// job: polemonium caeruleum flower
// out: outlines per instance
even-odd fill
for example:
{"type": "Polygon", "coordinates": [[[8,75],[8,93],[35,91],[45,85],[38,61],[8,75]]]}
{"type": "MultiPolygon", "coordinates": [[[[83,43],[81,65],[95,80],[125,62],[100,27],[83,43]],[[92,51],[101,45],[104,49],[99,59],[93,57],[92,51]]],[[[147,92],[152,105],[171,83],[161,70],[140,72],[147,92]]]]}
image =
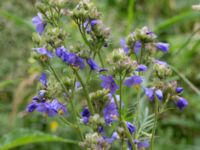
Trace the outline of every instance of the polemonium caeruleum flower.
{"type": "Polygon", "coordinates": [[[142,64],[140,64],[136,69],[136,71],[140,72],[144,72],[147,71],[147,66],[142,64]]]}
{"type": "Polygon", "coordinates": [[[131,123],[130,122],[126,122],[126,125],[128,129],[131,134],[135,132],[136,131],[136,127],[131,123]]]}
{"type": "Polygon", "coordinates": [[[151,100],[149,101],[153,101],[155,97],[154,98],[154,93],[155,95],[158,99],[159,100],[161,101],[163,98],[163,93],[160,89],[150,88],[146,88],[144,89],[145,91],[145,95],[151,100]]]}
{"type": "Polygon", "coordinates": [[[109,89],[111,94],[113,94],[117,91],[116,90],[120,89],[119,88],[115,82],[112,76],[107,76],[103,75],[105,76],[100,76],[101,81],[102,79],[101,87],[106,88],[104,89],[109,89]]]}
{"type": "Polygon", "coordinates": [[[176,90],[177,93],[182,93],[184,89],[181,87],[177,87],[176,90]]]}
{"type": "Polygon", "coordinates": [[[102,22],[103,21],[99,20],[93,19],[95,20],[91,20],[90,23],[92,27],[93,27],[98,24],[101,24],[102,22]]]}
{"type": "Polygon", "coordinates": [[[76,53],[69,52],[63,47],[59,47],[55,50],[57,51],[55,52],[57,56],[61,58],[62,60],[68,64],[73,66],[78,67],[81,69],[83,69],[85,67],[84,60],[80,57],[75,54],[76,53]]]}
{"type": "Polygon", "coordinates": [[[91,69],[92,70],[99,71],[100,68],[99,67],[95,61],[91,58],[87,59],[87,62],[91,69]]]}
{"type": "Polygon", "coordinates": [[[125,80],[123,84],[129,87],[134,86],[132,85],[137,85],[141,84],[143,80],[142,79],[140,76],[135,75],[133,76],[132,76],[125,80]]]}
{"type": "Polygon", "coordinates": [[[156,48],[164,52],[168,52],[169,48],[169,44],[168,43],[158,42],[159,43],[155,43],[156,48]]]}
{"type": "Polygon", "coordinates": [[[179,97],[177,101],[175,103],[177,107],[181,110],[183,110],[186,106],[187,108],[188,102],[185,98],[181,97],[179,97]]]}
{"type": "Polygon", "coordinates": [[[48,50],[44,47],[40,47],[42,48],[36,48],[32,49],[34,50],[39,53],[39,54],[48,56],[50,58],[54,57],[53,56],[53,54],[48,50]]]}
{"type": "Polygon", "coordinates": [[[40,77],[40,81],[44,87],[45,86],[47,89],[47,78],[46,73],[42,73],[40,77]]]}
{"type": "Polygon", "coordinates": [[[121,39],[120,42],[120,44],[126,54],[128,54],[129,53],[129,49],[126,43],[126,40],[125,39],[121,39]]]}
{"type": "Polygon", "coordinates": [[[86,106],[81,113],[83,123],[87,124],[89,121],[90,115],[91,115],[89,110],[86,106]]]}
{"type": "Polygon", "coordinates": [[[105,137],[105,140],[110,144],[111,144],[116,140],[120,137],[119,136],[117,132],[113,132],[112,136],[110,137],[112,138],[105,137]]]}
{"type": "Polygon", "coordinates": [[[136,55],[138,55],[141,49],[142,43],[140,41],[136,41],[135,45],[134,46],[134,51],[136,55]]]}
{"type": "Polygon", "coordinates": [[[106,124],[107,125],[109,126],[113,121],[117,120],[117,119],[119,115],[117,107],[113,99],[110,101],[111,102],[107,104],[103,110],[103,113],[106,124]]]}
{"type": "Polygon", "coordinates": [[[39,14],[33,18],[32,21],[32,22],[36,28],[36,31],[41,35],[44,31],[46,24],[44,21],[42,17],[42,14],[41,13],[37,13],[39,14]]]}

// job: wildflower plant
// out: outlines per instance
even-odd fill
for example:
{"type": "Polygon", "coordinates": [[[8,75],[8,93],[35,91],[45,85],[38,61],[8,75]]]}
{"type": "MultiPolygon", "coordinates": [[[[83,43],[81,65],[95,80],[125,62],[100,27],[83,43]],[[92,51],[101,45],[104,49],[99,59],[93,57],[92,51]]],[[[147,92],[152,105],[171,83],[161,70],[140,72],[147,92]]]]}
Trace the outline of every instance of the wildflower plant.
{"type": "Polygon", "coordinates": [[[136,30],[120,40],[120,47],[108,52],[110,30],[106,26],[101,19],[101,14],[90,0],[82,0],[72,9],[67,8],[72,2],[61,0],[41,0],[36,3],[38,14],[33,18],[32,22],[36,29],[36,33],[33,34],[34,47],[32,52],[35,59],[39,61],[43,69],[39,79],[41,83],[40,89],[38,93],[27,106],[27,111],[32,112],[37,111],[49,117],[58,117],[66,124],[77,131],[77,138],[79,142],[80,149],[90,149],[94,150],[107,149],[135,149],[139,150],[153,148],[159,114],[160,115],[165,112],[171,104],[172,104],[182,111],[188,104],[187,100],[182,97],[183,88],[179,86],[177,82],[171,80],[172,72],[169,64],[156,58],[156,53],[167,53],[170,47],[168,43],[158,41],[156,34],[146,27],[136,30]],[[71,37],[66,32],[64,28],[63,18],[66,17],[72,20],[76,25],[84,42],[75,41],[76,44],[72,45],[66,41],[71,37]],[[62,64],[62,68],[55,68],[53,64],[56,61],[62,64]],[[63,71],[67,69],[67,72],[63,71]]]}

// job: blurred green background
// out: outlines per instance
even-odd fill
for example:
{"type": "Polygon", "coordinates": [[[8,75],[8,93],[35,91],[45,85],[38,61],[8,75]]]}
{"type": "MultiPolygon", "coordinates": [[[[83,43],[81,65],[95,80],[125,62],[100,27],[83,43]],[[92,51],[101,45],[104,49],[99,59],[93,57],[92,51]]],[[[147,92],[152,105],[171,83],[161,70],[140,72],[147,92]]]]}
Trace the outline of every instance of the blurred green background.
{"type": "MultiPolygon", "coordinates": [[[[200,12],[192,10],[192,5],[200,3],[200,0],[96,0],[95,2],[103,16],[103,20],[107,26],[111,27],[111,32],[110,47],[115,47],[119,46],[119,40],[138,27],[147,26],[151,27],[159,37],[159,40],[170,43],[170,54],[161,57],[177,68],[181,75],[173,76],[182,84],[185,89],[185,96],[189,102],[188,108],[182,112],[176,109],[170,110],[162,116],[159,121],[158,137],[155,145],[158,150],[200,150],[200,98],[197,87],[200,89],[200,50],[200,12]]],[[[40,69],[39,65],[31,57],[31,50],[33,45],[31,39],[34,29],[31,23],[32,17],[36,15],[37,11],[34,7],[35,0],[1,0],[0,3],[0,137],[10,134],[13,130],[12,137],[18,137],[18,131],[26,132],[27,129],[35,131],[35,130],[57,135],[64,137],[73,138],[75,133],[61,123],[57,120],[43,117],[36,113],[29,115],[25,112],[25,107],[37,90],[37,77],[40,69]]],[[[56,150],[63,149],[77,149],[77,146],[71,145],[67,145],[61,142],[55,142],[47,143],[43,142],[39,144],[31,144],[13,149],[27,150],[25,149],[42,149],[56,150]]],[[[66,19],[66,29],[72,39],[80,39],[76,26],[72,23],[70,19],[66,19]],[[77,30],[77,34],[73,33],[77,30]]],[[[0,144],[6,141],[0,140],[0,144]]],[[[13,139],[8,135],[7,138],[13,139]]]]}

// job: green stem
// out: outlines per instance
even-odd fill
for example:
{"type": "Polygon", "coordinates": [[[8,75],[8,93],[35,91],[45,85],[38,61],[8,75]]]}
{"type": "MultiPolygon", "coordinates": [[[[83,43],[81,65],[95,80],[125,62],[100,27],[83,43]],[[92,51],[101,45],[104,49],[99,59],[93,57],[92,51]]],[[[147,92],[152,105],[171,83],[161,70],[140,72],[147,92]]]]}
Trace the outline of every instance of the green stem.
{"type": "Polygon", "coordinates": [[[156,97],[155,102],[155,116],[154,123],[152,131],[152,132],[151,136],[152,134],[151,141],[151,150],[153,150],[154,144],[155,134],[157,122],[158,116],[158,100],[156,97]]]}
{"type": "Polygon", "coordinates": [[[102,66],[103,69],[104,67],[104,65],[103,60],[100,53],[98,51],[97,54],[99,58],[100,62],[102,66]]]}
{"type": "Polygon", "coordinates": [[[93,115],[94,113],[94,111],[93,106],[90,99],[89,94],[89,93],[85,84],[82,79],[77,70],[71,67],[73,70],[77,78],[80,82],[86,95],[86,99],[90,110],[93,115]]]}
{"type": "MultiPolygon", "coordinates": [[[[141,91],[139,88],[137,96],[137,105],[136,118],[136,122],[135,120],[136,124],[136,128],[139,129],[139,120],[140,106],[140,101],[141,91]]],[[[136,135],[135,133],[135,137],[137,137],[139,133],[138,131],[136,135]]]]}
{"type": "Polygon", "coordinates": [[[130,32],[132,23],[133,23],[134,17],[134,0],[129,0],[128,14],[128,26],[126,32],[128,34],[130,32]]]}
{"type": "Polygon", "coordinates": [[[170,65],[168,66],[181,78],[182,78],[183,81],[195,92],[199,95],[200,95],[200,90],[192,83],[181,73],[174,67],[170,65]]]}

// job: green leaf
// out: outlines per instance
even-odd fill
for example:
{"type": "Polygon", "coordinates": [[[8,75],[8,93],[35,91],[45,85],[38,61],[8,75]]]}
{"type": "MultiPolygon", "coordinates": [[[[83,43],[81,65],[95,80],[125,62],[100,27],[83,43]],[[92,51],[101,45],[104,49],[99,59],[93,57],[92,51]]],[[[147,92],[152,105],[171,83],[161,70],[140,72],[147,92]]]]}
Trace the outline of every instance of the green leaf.
{"type": "Polygon", "coordinates": [[[78,144],[78,141],[70,140],[59,137],[52,135],[43,133],[39,131],[30,130],[26,129],[19,129],[17,130],[7,134],[0,139],[0,149],[3,150],[7,150],[15,147],[24,145],[33,143],[48,142],[61,142],[74,144],[78,144]]]}
{"type": "Polygon", "coordinates": [[[200,14],[199,12],[189,11],[185,12],[184,12],[173,17],[164,21],[156,27],[154,31],[159,32],[172,26],[176,24],[180,24],[180,25],[184,22],[186,22],[197,19],[199,18],[200,14]]]}

